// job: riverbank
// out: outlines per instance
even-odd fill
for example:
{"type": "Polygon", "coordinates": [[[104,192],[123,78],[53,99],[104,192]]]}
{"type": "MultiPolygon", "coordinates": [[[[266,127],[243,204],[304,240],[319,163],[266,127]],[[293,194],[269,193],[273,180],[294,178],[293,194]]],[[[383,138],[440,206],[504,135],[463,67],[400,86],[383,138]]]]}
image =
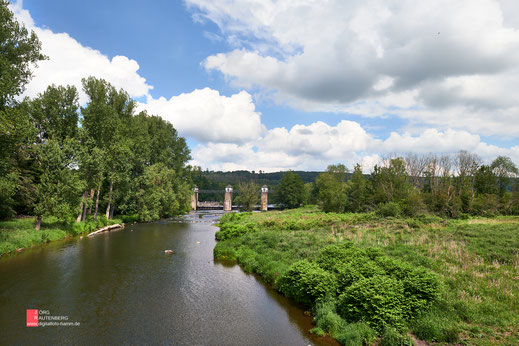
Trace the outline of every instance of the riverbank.
{"type": "Polygon", "coordinates": [[[479,218],[464,220],[446,220],[433,216],[423,216],[415,218],[381,218],[371,213],[357,214],[325,214],[312,207],[280,212],[229,214],[221,219],[214,255],[221,260],[237,261],[246,271],[255,273],[281,292],[311,309],[316,323],[315,334],[328,334],[346,344],[356,344],[394,341],[409,343],[415,338],[429,342],[480,344],[519,344],[519,275],[519,217],[479,218]]]}
{"type": "Polygon", "coordinates": [[[117,224],[121,224],[125,221],[132,221],[132,219],[127,217],[119,217],[108,221],[104,217],[100,217],[97,221],[89,220],[79,223],[63,222],[54,217],[47,217],[42,220],[41,229],[38,231],[34,229],[35,217],[23,217],[5,221],[0,221],[0,256],[11,252],[20,251],[24,249],[54,241],[82,234],[87,234],[106,226],[117,224]]]}

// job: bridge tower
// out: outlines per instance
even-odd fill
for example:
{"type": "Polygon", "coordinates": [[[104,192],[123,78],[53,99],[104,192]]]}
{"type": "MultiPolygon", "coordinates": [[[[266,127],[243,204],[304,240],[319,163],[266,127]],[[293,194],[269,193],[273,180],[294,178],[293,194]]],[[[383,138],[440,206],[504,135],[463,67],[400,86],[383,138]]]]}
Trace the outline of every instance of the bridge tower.
{"type": "Polygon", "coordinates": [[[198,196],[199,190],[197,186],[195,184],[195,187],[193,189],[193,193],[191,197],[191,210],[197,210],[198,202],[198,196]]]}
{"type": "Polygon", "coordinates": [[[231,185],[227,185],[227,186],[225,189],[224,210],[225,211],[231,211],[232,209],[232,196],[233,190],[231,185]]]}
{"type": "Polygon", "coordinates": [[[268,209],[268,188],[265,184],[261,189],[261,211],[267,211],[268,209]]]}

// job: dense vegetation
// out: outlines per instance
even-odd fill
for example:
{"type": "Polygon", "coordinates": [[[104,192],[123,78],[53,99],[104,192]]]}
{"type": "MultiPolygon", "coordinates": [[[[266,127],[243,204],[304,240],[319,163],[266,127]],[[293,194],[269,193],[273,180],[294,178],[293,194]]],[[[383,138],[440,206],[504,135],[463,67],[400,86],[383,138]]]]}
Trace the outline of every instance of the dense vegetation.
{"type": "MultiPolygon", "coordinates": [[[[63,224],[62,231],[79,229],[72,222],[100,221],[102,213],[106,224],[116,214],[136,214],[139,220],[148,221],[187,210],[191,187],[190,170],[185,166],[190,157],[185,141],[171,124],[159,117],[136,111],[136,102],[123,90],[118,90],[104,80],[93,77],[83,78],[83,90],[89,101],[81,107],[77,89],[72,86],[50,86],[36,98],[20,100],[20,96],[32,75],[32,69],[37,62],[45,58],[40,52],[41,45],[37,37],[14,19],[5,1],[0,1],[0,119],[0,221],[20,215],[35,215],[34,225],[38,231],[46,217],[46,224],[63,224]]],[[[0,240],[4,241],[12,236],[9,226],[1,226],[0,240]]],[[[41,239],[47,239],[44,235],[38,234],[41,239]]],[[[24,220],[22,229],[29,222],[24,220]]]]}
{"type": "Polygon", "coordinates": [[[519,301],[515,295],[519,290],[518,272],[519,266],[519,239],[517,232],[519,221],[518,217],[474,218],[467,220],[456,220],[424,215],[408,218],[381,217],[376,213],[323,213],[312,207],[280,212],[228,214],[220,220],[220,230],[216,235],[219,241],[214,250],[215,258],[236,261],[247,271],[256,273],[282,293],[312,310],[316,326],[312,331],[320,335],[329,334],[344,344],[353,345],[370,344],[378,340],[382,344],[412,344],[412,337],[430,342],[449,343],[488,344],[496,343],[517,344],[519,340],[519,301]]]}

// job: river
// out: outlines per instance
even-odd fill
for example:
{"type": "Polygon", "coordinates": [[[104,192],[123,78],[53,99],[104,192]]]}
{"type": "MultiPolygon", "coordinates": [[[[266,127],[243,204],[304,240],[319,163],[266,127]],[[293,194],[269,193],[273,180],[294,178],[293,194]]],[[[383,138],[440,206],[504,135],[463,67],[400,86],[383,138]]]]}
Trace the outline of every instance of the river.
{"type": "Polygon", "coordinates": [[[124,230],[105,233],[90,237],[80,237],[52,243],[0,258],[0,344],[144,344],[235,345],[303,345],[328,343],[329,339],[317,338],[307,332],[312,327],[311,319],[279,293],[261,283],[254,275],[246,274],[238,265],[226,265],[213,261],[214,235],[217,229],[213,224],[219,215],[214,212],[199,212],[185,216],[185,222],[174,219],[145,224],[127,225],[124,230]],[[31,327],[26,327],[26,309],[37,309],[42,318],[58,318],[73,325],[47,326],[31,327]],[[164,249],[174,250],[174,255],[165,255],[164,249]]]}

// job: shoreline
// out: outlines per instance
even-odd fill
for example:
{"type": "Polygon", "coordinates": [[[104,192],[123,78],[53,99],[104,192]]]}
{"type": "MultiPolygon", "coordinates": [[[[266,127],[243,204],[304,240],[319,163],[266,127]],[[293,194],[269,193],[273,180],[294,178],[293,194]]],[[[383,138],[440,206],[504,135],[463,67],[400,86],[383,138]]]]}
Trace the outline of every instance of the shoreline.
{"type": "Polygon", "coordinates": [[[97,221],[91,220],[83,221],[79,223],[67,223],[59,221],[52,217],[45,219],[42,223],[42,228],[38,231],[34,229],[34,217],[22,217],[0,222],[0,257],[17,254],[29,249],[56,241],[60,240],[64,240],[78,236],[89,236],[107,231],[122,229],[127,225],[122,222],[122,218],[116,218],[112,220],[106,220],[98,219],[97,221]]]}

